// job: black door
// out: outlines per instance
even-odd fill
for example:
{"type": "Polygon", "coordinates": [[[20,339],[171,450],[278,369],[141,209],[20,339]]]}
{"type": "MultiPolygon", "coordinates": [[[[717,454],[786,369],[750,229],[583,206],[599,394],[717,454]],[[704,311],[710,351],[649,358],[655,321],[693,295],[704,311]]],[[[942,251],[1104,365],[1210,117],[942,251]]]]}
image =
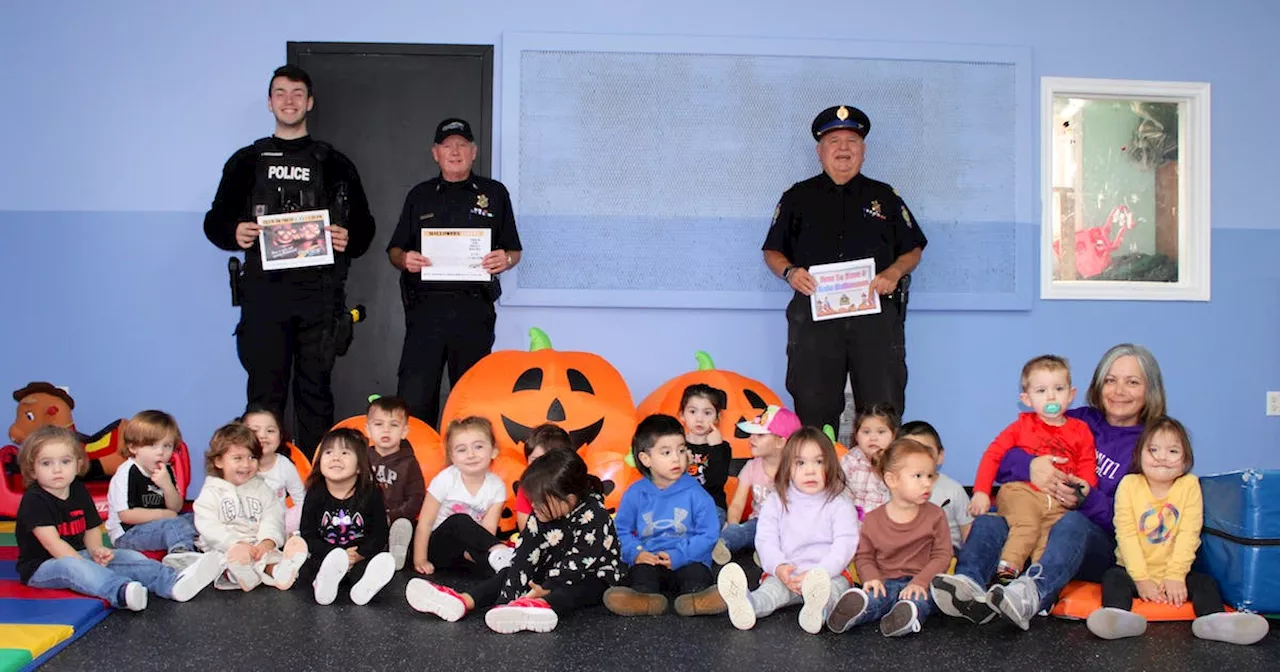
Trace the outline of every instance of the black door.
{"type": "Polygon", "coordinates": [[[493,47],[489,45],[422,45],[289,42],[288,62],[303,67],[313,79],[315,105],[308,117],[308,129],[314,138],[329,142],[356,164],[377,224],[377,234],[367,254],[353,263],[346,286],[348,306],[365,305],[368,319],[357,326],[355,339],[347,355],[339,359],[332,376],[337,420],[365,413],[369,394],[394,394],[404,334],[403,308],[396,270],[388,262],[385,249],[398,219],[405,196],[413,185],[439,174],[429,152],[436,124],[451,115],[469,120],[476,131],[479,150],[475,171],[490,176],[493,47]]]}

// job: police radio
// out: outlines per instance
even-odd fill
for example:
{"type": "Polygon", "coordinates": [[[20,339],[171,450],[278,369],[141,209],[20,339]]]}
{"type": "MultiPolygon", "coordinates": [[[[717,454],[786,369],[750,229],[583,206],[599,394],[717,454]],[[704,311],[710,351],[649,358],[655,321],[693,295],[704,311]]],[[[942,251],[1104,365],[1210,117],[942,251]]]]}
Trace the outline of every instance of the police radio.
{"type": "Polygon", "coordinates": [[[338,357],[346,354],[354,337],[354,325],[367,319],[367,310],[363,304],[359,304],[353,308],[346,309],[339,317],[336,328],[335,339],[335,352],[338,357]]]}

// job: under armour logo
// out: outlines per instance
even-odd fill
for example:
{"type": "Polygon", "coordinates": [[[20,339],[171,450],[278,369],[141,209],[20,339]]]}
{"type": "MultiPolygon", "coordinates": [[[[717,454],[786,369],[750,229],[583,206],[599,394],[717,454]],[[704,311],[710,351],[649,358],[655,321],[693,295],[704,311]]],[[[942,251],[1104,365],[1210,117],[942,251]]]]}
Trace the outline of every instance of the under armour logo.
{"type": "Polygon", "coordinates": [[[642,516],[645,526],[641,532],[641,536],[647,537],[652,536],[658,531],[672,530],[678,535],[684,535],[688,528],[682,523],[689,516],[689,512],[684,509],[677,507],[674,510],[674,518],[654,521],[652,512],[645,512],[642,516]]]}

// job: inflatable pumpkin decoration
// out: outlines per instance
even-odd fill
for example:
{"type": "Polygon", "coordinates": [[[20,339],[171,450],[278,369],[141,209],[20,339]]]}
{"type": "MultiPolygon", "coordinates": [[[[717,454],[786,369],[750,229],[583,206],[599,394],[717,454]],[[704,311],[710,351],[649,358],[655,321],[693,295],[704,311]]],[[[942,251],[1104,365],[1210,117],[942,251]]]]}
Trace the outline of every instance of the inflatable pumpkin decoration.
{"type": "Polygon", "coordinates": [[[631,454],[599,449],[589,449],[583,457],[589,473],[601,479],[605,493],[605,507],[611,513],[616,513],[623,495],[630,485],[642,478],[640,472],[633,466],[628,458],[631,454]]]}
{"type": "Polygon", "coordinates": [[[637,410],[636,417],[642,418],[655,413],[663,413],[680,418],[680,401],[686,387],[696,384],[705,384],[726,392],[727,409],[721,414],[718,430],[730,445],[733,459],[745,460],[751,457],[749,441],[749,435],[737,428],[738,423],[754,417],[771,405],[782,406],[782,402],[778,395],[761,382],[730,371],[716,369],[713,360],[706,352],[699,351],[694,354],[698,365],[696,370],[680,375],[666,382],[642,401],[637,410]]]}
{"type": "Polygon", "coordinates": [[[596,354],[553,350],[547,334],[533,327],[530,331],[531,346],[528,352],[509,350],[495,352],[483,358],[464,374],[450,393],[444,411],[441,426],[446,428],[451,421],[470,416],[486,417],[492,423],[500,453],[523,461],[522,444],[535,427],[548,422],[556,424],[568,432],[575,447],[591,446],[619,452],[628,452],[635,425],[635,406],[630,392],[620,373],[603,358],[596,354]]]}

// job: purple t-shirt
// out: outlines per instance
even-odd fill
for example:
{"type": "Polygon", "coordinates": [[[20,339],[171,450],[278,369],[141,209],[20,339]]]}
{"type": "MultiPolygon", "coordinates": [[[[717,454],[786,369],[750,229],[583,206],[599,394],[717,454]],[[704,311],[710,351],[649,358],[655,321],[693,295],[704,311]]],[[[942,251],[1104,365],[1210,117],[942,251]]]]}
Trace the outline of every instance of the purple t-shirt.
{"type": "MultiPolygon", "coordinates": [[[[1142,430],[1142,425],[1118,427],[1107,424],[1104,412],[1092,407],[1086,406],[1067,410],[1067,415],[1085,422],[1094,436],[1097,456],[1097,468],[1098,486],[1092,489],[1079,508],[1080,512],[1108,532],[1114,532],[1114,494],[1121,479],[1128,473],[1136,444],[1142,430]]],[[[1015,448],[1007,453],[1001,463],[996,479],[1001,483],[1030,481],[1029,467],[1033,458],[1027,451],[1015,448]]]]}

